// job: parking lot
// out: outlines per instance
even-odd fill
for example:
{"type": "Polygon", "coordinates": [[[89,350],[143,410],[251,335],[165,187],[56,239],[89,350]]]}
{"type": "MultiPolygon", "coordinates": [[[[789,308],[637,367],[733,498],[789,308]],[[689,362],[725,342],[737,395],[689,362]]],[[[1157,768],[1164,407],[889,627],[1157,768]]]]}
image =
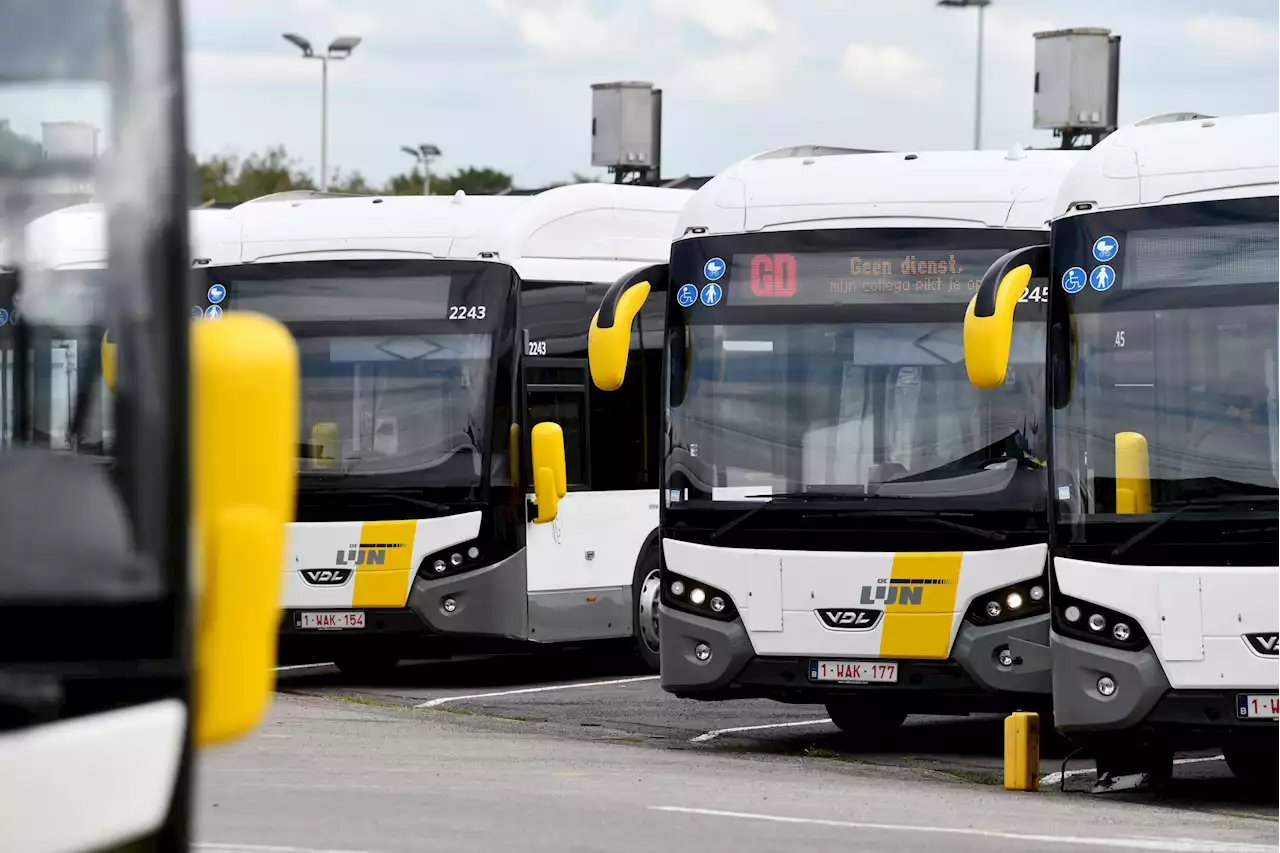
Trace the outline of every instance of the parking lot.
{"type": "MultiPolygon", "coordinates": [[[[662,691],[657,676],[639,673],[623,654],[569,650],[404,663],[385,679],[353,679],[324,663],[290,665],[278,671],[278,689],[285,693],[367,705],[411,709],[418,713],[502,721],[513,730],[660,748],[778,755],[809,759],[817,770],[833,763],[877,767],[894,776],[908,774],[990,786],[1002,785],[1003,720],[998,714],[961,717],[911,717],[901,729],[888,733],[843,733],[830,723],[822,706],[786,705],[762,699],[709,703],[678,699],[662,691]]],[[[1158,792],[1094,795],[1119,800],[1275,820],[1276,790],[1253,790],[1236,780],[1216,751],[1178,755],[1172,786],[1158,792]]],[[[1095,778],[1091,760],[1068,760],[1073,747],[1050,731],[1042,738],[1041,790],[1051,795],[1088,796],[1095,778]]]]}

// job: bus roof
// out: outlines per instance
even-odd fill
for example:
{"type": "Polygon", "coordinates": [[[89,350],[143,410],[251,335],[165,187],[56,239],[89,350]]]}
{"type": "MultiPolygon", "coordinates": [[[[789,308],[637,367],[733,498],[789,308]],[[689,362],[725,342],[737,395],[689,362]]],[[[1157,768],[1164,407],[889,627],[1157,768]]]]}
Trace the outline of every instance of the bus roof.
{"type": "Polygon", "coordinates": [[[1154,117],[1118,130],[1087,152],[1063,182],[1055,208],[1055,216],[1092,210],[1276,195],[1280,166],[1280,114],[1274,113],[1215,118],[1185,113],[1154,117]]]}
{"type": "Polygon", "coordinates": [[[1044,228],[1049,221],[1060,181],[1083,153],[1059,150],[883,152],[867,153],[829,149],[797,149],[783,157],[772,151],[734,164],[698,190],[681,215],[676,238],[702,235],[817,228],[904,227],[1044,228]]]}
{"type": "Polygon", "coordinates": [[[290,198],[272,202],[247,203],[230,210],[240,231],[242,262],[277,262],[311,260],[408,258],[503,261],[511,264],[526,278],[560,278],[610,281],[639,264],[666,261],[677,216],[693,192],[684,190],[605,184],[579,184],[554,188],[533,196],[430,196],[290,198]]]}
{"type": "MultiPolygon", "coordinates": [[[[28,224],[25,236],[27,243],[25,250],[28,266],[53,270],[103,268],[107,262],[108,255],[105,217],[100,203],[91,202],[66,207],[41,216],[28,224]]],[[[228,211],[212,209],[192,209],[189,214],[189,240],[193,258],[209,258],[217,255],[227,239],[225,230],[229,223],[228,211]]],[[[0,259],[9,254],[5,247],[0,246],[0,259]]]]}

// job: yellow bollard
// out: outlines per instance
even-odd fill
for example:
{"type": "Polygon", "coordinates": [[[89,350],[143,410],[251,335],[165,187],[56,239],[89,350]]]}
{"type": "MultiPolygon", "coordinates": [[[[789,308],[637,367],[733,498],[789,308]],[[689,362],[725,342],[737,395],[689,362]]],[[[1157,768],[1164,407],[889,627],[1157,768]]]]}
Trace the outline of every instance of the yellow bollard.
{"type": "Polygon", "coordinates": [[[1004,786],[1006,790],[1029,791],[1039,791],[1039,714],[1030,712],[1014,712],[1004,720],[1004,786]]]}

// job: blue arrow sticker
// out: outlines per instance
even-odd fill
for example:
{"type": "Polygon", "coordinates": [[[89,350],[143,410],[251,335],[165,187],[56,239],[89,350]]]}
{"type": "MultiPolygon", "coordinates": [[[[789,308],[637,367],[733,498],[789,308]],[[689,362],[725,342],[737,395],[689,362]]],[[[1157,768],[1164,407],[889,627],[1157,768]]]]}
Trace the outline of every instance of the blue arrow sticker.
{"type": "Polygon", "coordinates": [[[721,300],[723,292],[721,287],[713,282],[703,286],[700,297],[703,304],[709,307],[716,305],[721,300]]]}
{"type": "Polygon", "coordinates": [[[1101,292],[1110,289],[1115,282],[1116,278],[1116,273],[1112,267],[1104,264],[1097,267],[1091,272],[1089,279],[1090,286],[1094,289],[1101,292]]]}
{"type": "Polygon", "coordinates": [[[204,315],[207,320],[218,320],[222,315],[222,308],[217,305],[212,305],[205,309],[204,315]]]}
{"type": "Polygon", "coordinates": [[[1118,242],[1114,237],[1107,235],[1097,239],[1093,245],[1092,252],[1094,259],[1102,263],[1108,263],[1114,259],[1118,252],[1118,242]]]}
{"type": "Polygon", "coordinates": [[[0,326],[7,324],[9,320],[9,312],[4,309],[0,309],[0,326]]]}
{"type": "Polygon", "coordinates": [[[725,272],[726,266],[724,261],[718,257],[713,257],[704,264],[704,275],[707,280],[712,282],[720,280],[725,272]]]}
{"type": "Polygon", "coordinates": [[[698,288],[692,284],[688,283],[683,285],[678,289],[676,297],[678,304],[683,307],[690,307],[698,298],[698,288]]]}
{"type": "Polygon", "coordinates": [[[1063,274],[1061,283],[1064,291],[1074,294],[1080,292],[1085,286],[1087,282],[1087,276],[1084,270],[1080,267],[1072,267],[1063,274]]]}
{"type": "Polygon", "coordinates": [[[198,320],[202,318],[205,310],[198,305],[193,305],[190,310],[191,318],[194,320],[198,320]]]}

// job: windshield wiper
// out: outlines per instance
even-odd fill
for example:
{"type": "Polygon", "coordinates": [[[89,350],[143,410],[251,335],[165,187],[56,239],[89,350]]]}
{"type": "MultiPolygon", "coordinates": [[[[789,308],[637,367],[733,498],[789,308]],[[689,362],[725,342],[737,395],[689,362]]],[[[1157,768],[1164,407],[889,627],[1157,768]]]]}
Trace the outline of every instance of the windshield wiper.
{"type": "Polygon", "coordinates": [[[1239,495],[1226,495],[1218,497],[1198,498],[1189,500],[1172,512],[1144,528],[1124,542],[1114,548],[1111,553],[1112,557],[1120,556],[1135,545],[1141,542],[1161,529],[1167,524],[1191,510],[1217,507],[1240,503],[1253,503],[1277,500],[1277,494],[1239,495]]]}
{"type": "Polygon", "coordinates": [[[904,496],[890,495],[882,496],[862,494],[829,492],[788,492],[745,496],[743,500],[766,498],[770,499],[732,519],[711,533],[709,539],[714,541],[767,508],[794,501],[800,503],[830,501],[841,501],[878,499],[901,500],[904,496]]]}
{"type": "MultiPolygon", "coordinates": [[[[923,512],[918,512],[907,517],[917,518],[922,521],[966,532],[987,540],[1001,542],[1007,539],[1007,534],[949,520],[945,518],[923,512]]],[[[903,515],[896,512],[892,514],[896,516],[903,515]]]]}
{"type": "Polygon", "coordinates": [[[402,487],[385,487],[381,488],[369,487],[359,487],[357,488],[340,488],[329,490],[329,494],[373,496],[390,498],[409,504],[434,511],[442,514],[452,512],[453,508],[446,505],[404,494],[402,487]]]}

